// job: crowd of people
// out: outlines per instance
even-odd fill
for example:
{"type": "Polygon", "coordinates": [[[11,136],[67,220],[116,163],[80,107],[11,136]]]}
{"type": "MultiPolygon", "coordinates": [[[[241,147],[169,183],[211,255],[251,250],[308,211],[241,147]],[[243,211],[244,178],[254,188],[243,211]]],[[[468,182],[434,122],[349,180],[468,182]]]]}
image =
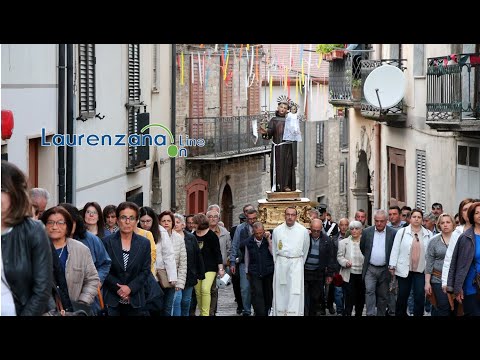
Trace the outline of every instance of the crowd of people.
{"type": "Polygon", "coordinates": [[[346,316],[423,316],[427,311],[433,316],[480,315],[480,199],[463,199],[456,216],[445,213],[441,204],[433,203],[431,212],[425,216],[421,210],[395,206],[373,212],[373,226],[367,226],[367,213],[360,208],[353,219],[342,218],[336,224],[325,208],[309,210],[310,222],[308,229],[298,222],[296,207],[287,207],[284,213],[285,221],[274,229],[265,229],[253,204],[244,205],[239,224],[228,231],[220,221],[220,206],[211,204],[205,213],[184,215],[167,210],[157,214],[151,207],[140,207],[131,201],[102,207],[96,202],[89,202],[80,210],[71,204],[63,203],[48,207],[50,196],[44,188],[28,189],[25,175],[13,164],[2,160],[2,315],[45,315],[55,310],[66,313],[82,310],[84,314],[119,316],[215,316],[218,300],[218,282],[227,273],[231,275],[238,316],[313,316],[331,314],[346,316]]]}

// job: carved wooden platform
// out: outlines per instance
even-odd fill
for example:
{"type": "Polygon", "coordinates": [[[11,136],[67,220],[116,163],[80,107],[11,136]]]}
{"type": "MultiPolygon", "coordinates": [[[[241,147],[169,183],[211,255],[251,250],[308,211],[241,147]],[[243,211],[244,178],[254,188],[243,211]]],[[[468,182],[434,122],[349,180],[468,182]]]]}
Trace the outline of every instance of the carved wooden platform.
{"type": "MultiPolygon", "coordinates": [[[[295,207],[298,213],[297,220],[299,223],[308,228],[310,227],[310,220],[308,212],[311,208],[309,198],[298,198],[298,200],[276,200],[276,201],[265,199],[258,200],[259,205],[258,209],[259,213],[259,220],[263,223],[266,230],[271,230],[273,229],[285,221],[285,209],[290,206],[295,207]]],[[[287,194],[285,193],[272,193],[275,194],[287,194]]]]}

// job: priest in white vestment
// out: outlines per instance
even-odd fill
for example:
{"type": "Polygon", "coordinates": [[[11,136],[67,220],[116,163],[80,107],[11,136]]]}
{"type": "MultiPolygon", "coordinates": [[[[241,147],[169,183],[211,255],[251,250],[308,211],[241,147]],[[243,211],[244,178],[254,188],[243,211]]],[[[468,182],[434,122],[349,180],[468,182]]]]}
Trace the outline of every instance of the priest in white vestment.
{"type": "Polygon", "coordinates": [[[272,316],[304,316],[304,265],[308,252],[310,242],[308,230],[296,221],[297,217],[297,210],[293,207],[288,207],[285,211],[285,222],[275,228],[272,237],[272,245],[274,264],[273,295],[272,316]]]}

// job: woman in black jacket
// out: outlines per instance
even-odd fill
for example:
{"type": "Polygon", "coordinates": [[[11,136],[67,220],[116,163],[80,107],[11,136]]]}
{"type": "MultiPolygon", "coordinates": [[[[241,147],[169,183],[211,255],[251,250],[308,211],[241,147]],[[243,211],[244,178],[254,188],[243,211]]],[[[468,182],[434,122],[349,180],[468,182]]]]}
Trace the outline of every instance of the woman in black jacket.
{"type": "Polygon", "coordinates": [[[6,280],[11,290],[15,305],[16,314],[24,316],[36,316],[41,315],[47,311],[48,303],[52,288],[53,275],[51,245],[46,233],[41,223],[32,219],[32,207],[27,190],[27,184],[26,177],[20,169],[11,163],[2,160],[1,166],[2,218],[1,222],[2,234],[2,254],[3,268],[6,280]]]}

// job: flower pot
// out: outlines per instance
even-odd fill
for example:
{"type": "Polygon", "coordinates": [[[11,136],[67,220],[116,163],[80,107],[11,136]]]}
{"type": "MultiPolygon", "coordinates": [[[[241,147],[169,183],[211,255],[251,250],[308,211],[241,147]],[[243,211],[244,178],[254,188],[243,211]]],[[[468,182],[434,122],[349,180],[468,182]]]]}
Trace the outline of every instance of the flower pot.
{"type": "Polygon", "coordinates": [[[352,90],[352,100],[355,101],[360,101],[362,96],[362,88],[360,87],[353,87],[352,90]]]}
{"type": "Polygon", "coordinates": [[[343,59],[344,55],[344,50],[334,50],[330,53],[332,54],[332,59],[343,59]]]}
{"type": "Polygon", "coordinates": [[[332,61],[332,54],[331,52],[324,55],[326,56],[325,60],[328,61],[332,61]]]}

